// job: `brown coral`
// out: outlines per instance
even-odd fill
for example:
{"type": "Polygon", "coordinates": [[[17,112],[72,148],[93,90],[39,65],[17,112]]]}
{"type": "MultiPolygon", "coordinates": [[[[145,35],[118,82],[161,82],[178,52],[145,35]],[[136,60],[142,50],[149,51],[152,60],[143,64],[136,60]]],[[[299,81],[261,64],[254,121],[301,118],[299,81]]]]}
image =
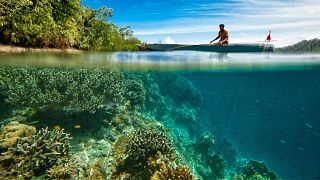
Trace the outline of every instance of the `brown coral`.
{"type": "Polygon", "coordinates": [[[195,179],[190,172],[188,166],[178,166],[174,168],[175,167],[168,167],[163,160],[162,162],[161,160],[160,169],[156,171],[155,172],[151,178],[151,180],[172,180],[193,180],[195,179]]]}
{"type": "Polygon", "coordinates": [[[151,177],[154,171],[154,169],[150,163],[150,159],[157,159],[159,153],[169,160],[175,160],[175,149],[173,148],[172,141],[167,138],[165,134],[154,128],[139,128],[133,132],[122,137],[114,144],[113,149],[114,154],[116,159],[116,170],[112,176],[116,179],[124,176],[122,175],[128,176],[132,179],[136,178],[140,178],[147,179],[151,177]]]}
{"type": "Polygon", "coordinates": [[[77,176],[79,172],[77,165],[72,161],[61,163],[54,166],[47,171],[48,176],[52,179],[72,179],[72,178],[77,176]]]}
{"type": "Polygon", "coordinates": [[[5,149],[14,146],[19,138],[26,137],[33,135],[36,133],[36,128],[33,126],[22,124],[17,123],[19,122],[14,121],[12,122],[11,122],[2,128],[0,134],[0,149],[5,149]]]}

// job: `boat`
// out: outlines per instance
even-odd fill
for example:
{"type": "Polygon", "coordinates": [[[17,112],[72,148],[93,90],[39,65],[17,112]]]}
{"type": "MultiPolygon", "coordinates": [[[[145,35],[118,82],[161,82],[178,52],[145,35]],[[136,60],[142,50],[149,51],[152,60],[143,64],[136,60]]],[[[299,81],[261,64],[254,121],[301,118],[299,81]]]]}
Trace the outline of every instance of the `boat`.
{"type": "Polygon", "coordinates": [[[139,50],[142,51],[175,51],[179,50],[186,51],[202,51],[211,52],[232,53],[238,53],[257,52],[273,52],[275,47],[271,44],[238,44],[218,45],[205,44],[193,45],[173,44],[140,44],[142,45],[138,45],[139,50]]]}

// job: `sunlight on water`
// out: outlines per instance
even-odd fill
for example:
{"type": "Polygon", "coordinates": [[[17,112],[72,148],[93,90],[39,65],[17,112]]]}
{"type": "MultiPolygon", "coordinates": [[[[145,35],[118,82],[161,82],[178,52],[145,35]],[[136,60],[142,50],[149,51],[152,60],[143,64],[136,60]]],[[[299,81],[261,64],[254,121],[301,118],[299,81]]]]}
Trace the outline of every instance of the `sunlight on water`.
{"type": "Polygon", "coordinates": [[[52,66],[76,66],[116,68],[131,70],[213,70],[227,70],[225,71],[234,70],[271,70],[279,68],[282,69],[291,69],[320,66],[320,54],[302,54],[298,55],[284,54],[254,53],[214,53],[204,52],[182,51],[176,51],[174,52],[126,52],[104,53],[90,53],[68,54],[38,53],[7,55],[0,55],[0,64],[21,65],[52,66]]]}

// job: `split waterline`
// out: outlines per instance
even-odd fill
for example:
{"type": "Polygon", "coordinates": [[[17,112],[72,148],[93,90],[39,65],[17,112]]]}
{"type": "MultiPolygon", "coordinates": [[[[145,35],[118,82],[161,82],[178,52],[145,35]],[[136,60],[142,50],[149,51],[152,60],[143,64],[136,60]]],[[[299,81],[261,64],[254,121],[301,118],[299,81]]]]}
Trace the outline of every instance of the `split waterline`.
{"type": "MultiPolygon", "coordinates": [[[[130,174],[135,177],[150,177],[142,172],[131,172],[139,169],[135,164],[137,160],[121,146],[140,149],[145,153],[150,151],[148,144],[146,136],[159,137],[168,145],[164,147],[158,141],[154,142],[162,154],[150,156],[148,160],[156,157],[166,159],[167,166],[185,165],[189,167],[191,174],[200,179],[211,179],[239,177],[248,177],[243,174],[243,167],[251,160],[262,162],[281,179],[316,179],[320,177],[320,114],[320,54],[235,53],[216,53],[185,51],[176,51],[172,52],[115,52],[111,53],[83,52],[70,54],[52,53],[0,54],[0,127],[14,122],[35,126],[37,130],[44,128],[59,130],[63,129],[72,136],[71,145],[72,158],[80,162],[84,172],[96,167],[96,162],[104,162],[98,166],[104,170],[103,174],[108,179],[130,174]],[[178,159],[173,165],[169,157],[173,152],[171,146],[175,149],[178,159]],[[138,147],[131,143],[143,138],[143,147],[138,147]],[[138,135],[138,139],[131,138],[138,135]],[[119,156],[128,158],[123,160],[119,156]]],[[[45,176],[52,172],[55,166],[51,165],[41,171],[45,176]]],[[[151,175],[155,176],[157,167],[152,167],[151,175]]],[[[139,156],[139,163],[147,163],[139,156]]],[[[1,149],[1,133],[0,135],[0,153],[1,149]]],[[[268,176],[258,175],[264,179],[268,176]]],[[[153,163],[148,161],[146,166],[153,163]]]]}
{"type": "Polygon", "coordinates": [[[117,68],[125,70],[142,71],[150,70],[163,71],[179,71],[183,70],[190,71],[198,70],[221,71],[228,71],[239,70],[241,71],[286,69],[313,68],[320,65],[320,54],[287,54],[265,53],[213,53],[205,52],[183,51],[172,51],[170,52],[113,52],[109,53],[91,52],[67,53],[34,53],[12,54],[0,54],[0,64],[15,65],[27,65],[49,67],[65,67],[69,66],[80,67],[117,68]]]}

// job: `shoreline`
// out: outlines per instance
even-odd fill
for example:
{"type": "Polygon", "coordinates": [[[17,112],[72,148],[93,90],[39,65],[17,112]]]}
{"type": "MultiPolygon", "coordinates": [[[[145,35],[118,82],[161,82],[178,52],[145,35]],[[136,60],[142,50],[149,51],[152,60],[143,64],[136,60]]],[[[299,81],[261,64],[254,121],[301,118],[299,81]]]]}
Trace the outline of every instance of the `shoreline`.
{"type": "Polygon", "coordinates": [[[62,49],[54,48],[35,48],[23,47],[11,45],[8,45],[0,43],[0,54],[9,53],[21,53],[38,52],[48,52],[65,53],[77,53],[84,52],[83,50],[79,50],[74,48],[66,48],[62,49]]]}

